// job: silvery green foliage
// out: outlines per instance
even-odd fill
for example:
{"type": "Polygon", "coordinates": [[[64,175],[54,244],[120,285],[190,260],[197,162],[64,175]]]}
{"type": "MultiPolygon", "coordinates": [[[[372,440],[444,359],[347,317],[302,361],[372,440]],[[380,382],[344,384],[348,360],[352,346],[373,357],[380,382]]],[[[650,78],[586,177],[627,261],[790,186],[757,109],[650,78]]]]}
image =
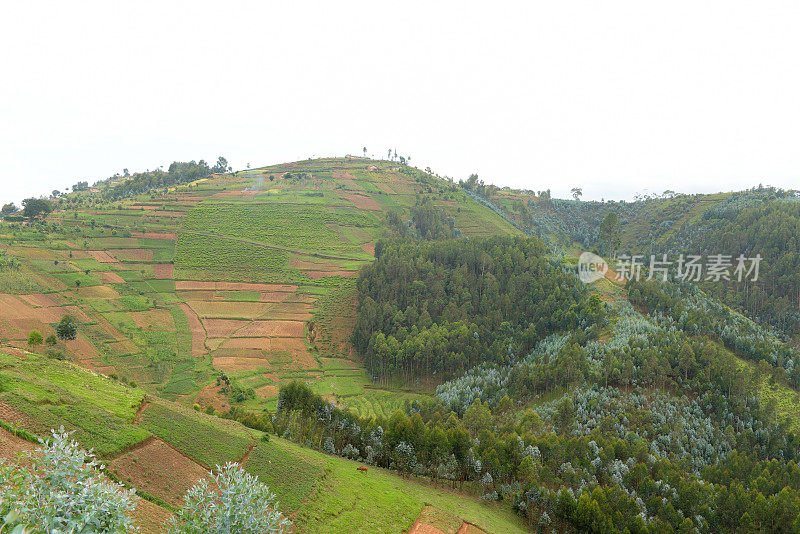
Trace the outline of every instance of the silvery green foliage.
{"type": "Polygon", "coordinates": [[[436,392],[437,397],[449,408],[461,414],[478,398],[494,406],[503,396],[508,394],[507,387],[510,374],[514,368],[538,361],[551,359],[557,357],[559,351],[563,349],[570,336],[566,334],[554,334],[539,342],[530,354],[512,366],[498,366],[494,364],[484,364],[468,370],[463,376],[449,381],[437,387],[436,392]]]}
{"type": "Polygon", "coordinates": [[[349,443],[342,448],[341,454],[350,459],[357,459],[360,455],[359,449],[355,447],[349,443]]]}
{"type": "Polygon", "coordinates": [[[41,446],[23,456],[23,464],[28,464],[28,469],[0,462],[0,511],[11,510],[17,521],[32,527],[31,531],[68,534],[89,533],[114,533],[133,532],[132,520],[125,515],[134,509],[134,490],[126,490],[122,485],[111,482],[99,472],[104,468],[95,458],[91,451],[82,450],[76,442],[69,439],[70,433],[65,432],[62,426],[57,433],[54,429],[49,443],[41,440],[41,446]]]}
{"type": "Polygon", "coordinates": [[[252,476],[236,463],[227,463],[224,467],[217,466],[217,473],[212,475],[212,483],[207,479],[203,479],[189,489],[184,499],[184,505],[167,524],[169,534],[203,534],[207,533],[228,534],[249,534],[278,533],[287,531],[291,524],[278,510],[278,503],[268,487],[259,481],[257,476],[252,476]]]}
{"type": "MultiPolygon", "coordinates": [[[[576,390],[572,399],[575,409],[575,421],[573,433],[578,436],[589,435],[603,423],[613,422],[611,427],[619,439],[642,438],[649,442],[651,454],[676,460],[682,458],[688,458],[696,471],[727,456],[733,446],[705,412],[702,405],[704,399],[690,400],[686,397],[674,397],[660,391],[645,393],[625,393],[614,387],[594,386],[576,390]],[[626,415],[645,410],[649,413],[647,423],[633,424],[626,415]]],[[[558,399],[538,407],[537,411],[544,420],[553,423],[557,416],[558,405],[562,399],[558,399]]]]}

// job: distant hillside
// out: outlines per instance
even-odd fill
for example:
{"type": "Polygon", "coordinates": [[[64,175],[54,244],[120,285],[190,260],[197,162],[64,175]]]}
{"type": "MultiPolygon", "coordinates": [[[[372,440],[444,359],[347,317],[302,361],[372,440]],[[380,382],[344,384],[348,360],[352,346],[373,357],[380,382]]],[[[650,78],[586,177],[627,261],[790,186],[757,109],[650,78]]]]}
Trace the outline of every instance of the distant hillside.
{"type": "Polygon", "coordinates": [[[675,262],[680,254],[709,256],[719,254],[731,256],[732,263],[740,255],[750,258],[760,254],[762,258],[758,283],[741,284],[734,281],[699,284],[705,291],[756,318],[770,323],[788,337],[800,333],[800,221],[800,196],[797,192],[762,187],[743,192],[700,195],[687,195],[671,192],[630,202],[605,202],[552,199],[546,191],[536,194],[478,185],[469,190],[495,207],[511,221],[543,237],[557,247],[568,249],[575,245],[609,256],[613,254],[642,254],[647,264],[651,254],[666,255],[675,262]],[[616,216],[615,243],[611,242],[609,233],[604,233],[603,222],[611,212],[616,216]]]}

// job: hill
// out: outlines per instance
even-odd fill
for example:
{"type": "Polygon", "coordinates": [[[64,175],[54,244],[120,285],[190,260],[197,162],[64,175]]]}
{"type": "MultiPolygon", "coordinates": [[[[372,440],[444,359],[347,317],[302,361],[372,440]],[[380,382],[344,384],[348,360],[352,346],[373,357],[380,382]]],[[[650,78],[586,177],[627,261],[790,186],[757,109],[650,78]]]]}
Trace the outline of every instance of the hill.
{"type": "MultiPolygon", "coordinates": [[[[786,531],[800,526],[800,441],[797,409],[800,353],[791,342],[793,320],[774,321],[794,309],[796,193],[762,188],[736,194],[680,195],[669,193],[628,203],[565,201],[538,193],[485,186],[476,176],[458,184],[395,162],[347,158],[311,160],[229,173],[223,163],[177,162],[164,170],[115,177],[60,198],[48,219],[2,225],[0,334],[7,354],[0,359],[0,421],[29,438],[61,425],[109,461],[112,475],[139,489],[156,518],[168,515],[191,483],[216,464],[235,459],[268,482],[302,531],[514,531],[518,529],[659,532],[684,531],[786,531]],[[617,278],[611,270],[600,280],[584,285],[575,275],[579,254],[588,249],[600,254],[713,254],[717,245],[770,259],[759,282],[739,285],[617,278]],[[51,334],[64,314],[76,317],[76,337],[34,345],[51,334]]],[[[5,433],[0,439],[15,449],[30,446],[5,433]]]]}

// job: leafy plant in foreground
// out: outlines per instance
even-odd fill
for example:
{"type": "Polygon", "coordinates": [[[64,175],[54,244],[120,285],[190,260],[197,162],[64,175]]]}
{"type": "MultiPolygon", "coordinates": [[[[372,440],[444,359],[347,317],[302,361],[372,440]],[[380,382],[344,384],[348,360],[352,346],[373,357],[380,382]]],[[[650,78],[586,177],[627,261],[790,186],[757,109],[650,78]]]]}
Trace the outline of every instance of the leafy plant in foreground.
{"type": "Polygon", "coordinates": [[[15,527],[10,532],[85,533],[120,533],[132,531],[132,521],[126,514],[135,508],[133,500],[134,490],[127,490],[104,477],[99,471],[103,468],[91,452],[82,450],[62,428],[57,432],[52,430],[52,438],[49,443],[41,441],[42,446],[22,457],[29,466],[28,469],[0,461],[0,513],[4,519],[5,526],[0,525],[0,532],[5,532],[4,528],[15,527]]]}
{"type": "Polygon", "coordinates": [[[202,479],[190,489],[184,499],[185,504],[168,523],[169,534],[237,533],[246,534],[277,533],[286,531],[292,524],[277,509],[278,503],[268,487],[258,481],[258,477],[250,475],[238,464],[229,462],[223,467],[218,466],[218,473],[213,475],[213,483],[209,484],[208,480],[202,479]]]}

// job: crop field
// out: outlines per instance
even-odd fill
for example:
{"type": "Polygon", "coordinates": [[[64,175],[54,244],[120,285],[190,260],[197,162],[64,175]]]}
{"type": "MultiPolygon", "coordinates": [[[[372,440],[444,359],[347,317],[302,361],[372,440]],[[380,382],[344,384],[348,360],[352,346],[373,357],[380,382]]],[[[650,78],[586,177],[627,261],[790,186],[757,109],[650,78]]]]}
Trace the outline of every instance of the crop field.
{"type": "MultiPolygon", "coordinates": [[[[0,271],[0,342],[26,348],[29,332],[36,328],[46,337],[66,312],[79,318],[77,340],[59,341],[53,350],[90,369],[134,382],[149,392],[185,404],[228,404],[224,393],[215,387],[215,373],[225,372],[234,383],[253,388],[257,395],[244,403],[253,408],[274,406],[279,385],[299,377],[319,392],[363,415],[389,414],[419,394],[372,388],[362,366],[355,362],[349,339],[355,315],[355,279],[359,269],[373,258],[375,241],[386,234],[382,219],[386,210],[394,208],[407,218],[418,193],[424,192],[453,218],[465,236],[516,232],[507,222],[451,185],[401,171],[397,164],[359,159],[316,159],[244,171],[113,202],[100,198],[88,208],[57,210],[48,217],[48,226],[1,225],[0,249],[19,263],[14,271],[0,271]],[[346,370],[330,367],[330,360],[346,370]]],[[[31,349],[46,353],[47,346],[31,349]]]]}
{"type": "Polygon", "coordinates": [[[151,403],[141,414],[141,426],[204,466],[210,468],[228,461],[241,461],[254,439],[249,436],[244,428],[236,425],[224,425],[222,419],[216,424],[190,412],[181,412],[163,404],[151,403]],[[241,429],[235,433],[231,431],[231,427],[241,429]]]}

